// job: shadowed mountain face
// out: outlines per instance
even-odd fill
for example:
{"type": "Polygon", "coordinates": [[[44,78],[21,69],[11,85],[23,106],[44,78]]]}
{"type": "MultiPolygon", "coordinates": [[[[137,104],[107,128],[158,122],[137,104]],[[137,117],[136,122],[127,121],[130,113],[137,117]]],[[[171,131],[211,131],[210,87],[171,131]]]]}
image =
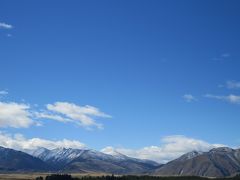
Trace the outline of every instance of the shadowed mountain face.
{"type": "Polygon", "coordinates": [[[114,156],[114,155],[105,154],[94,150],[84,149],[71,149],[60,148],[52,150],[45,149],[41,148],[31,153],[32,155],[37,157],[44,161],[50,165],[56,167],[56,170],[60,170],[68,172],[101,172],[106,173],[129,174],[141,174],[148,173],[156,169],[160,165],[157,163],[152,161],[146,160],[142,160],[128,157],[119,153],[114,156]]]}
{"type": "Polygon", "coordinates": [[[194,152],[188,153],[175,160],[174,160],[159,168],[152,174],[157,175],[176,175],[189,176],[187,175],[214,177],[220,177],[231,176],[236,174],[240,172],[240,149],[235,150],[230,148],[216,148],[214,149],[213,149],[208,152],[194,152]]]}
{"type": "Polygon", "coordinates": [[[18,171],[22,172],[37,171],[47,171],[51,169],[47,164],[38,158],[32,156],[26,153],[19,151],[18,151],[11,149],[0,147],[0,172],[18,171]]]}

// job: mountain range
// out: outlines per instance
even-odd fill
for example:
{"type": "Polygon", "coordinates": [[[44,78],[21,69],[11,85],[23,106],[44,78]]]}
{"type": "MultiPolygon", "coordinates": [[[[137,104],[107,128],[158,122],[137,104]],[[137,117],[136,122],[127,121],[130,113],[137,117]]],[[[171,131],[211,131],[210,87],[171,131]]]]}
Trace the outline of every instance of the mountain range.
{"type": "Polygon", "coordinates": [[[74,172],[83,173],[102,173],[125,174],[136,174],[140,175],[142,174],[164,176],[194,176],[217,177],[222,177],[233,176],[240,173],[240,149],[233,149],[225,147],[213,149],[207,152],[203,152],[193,151],[183,155],[177,159],[171,161],[166,164],[160,164],[154,161],[138,159],[127,156],[116,151],[111,152],[109,155],[101,152],[89,149],[83,149],[59,148],[51,150],[45,148],[41,148],[31,151],[22,152],[7,148],[0,147],[0,172],[59,172],[70,173],[74,172]]]}
{"type": "Polygon", "coordinates": [[[52,167],[54,167],[54,170],[60,171],[71,172],[97,172],[106,173],[129,174],[140,174],[147,173],[153,169],[154,169],[160,165],[155,162],[147,160],[142,160],[129,157],[117,152],[113,155],[106,154],[98,151],[87,149],[72,149],[60,148],[49,150],[44,148],[40,148],[35,151],[31,152],[31,155],[40,159],[52,167]]]}

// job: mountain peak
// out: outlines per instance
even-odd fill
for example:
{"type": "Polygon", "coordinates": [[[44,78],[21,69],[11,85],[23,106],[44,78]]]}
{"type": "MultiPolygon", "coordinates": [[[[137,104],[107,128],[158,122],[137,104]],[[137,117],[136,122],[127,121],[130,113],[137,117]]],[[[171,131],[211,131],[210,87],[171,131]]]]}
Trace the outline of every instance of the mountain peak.
{"type": "Polygon", "coordinates": [[[37,157],[41,154],[45,152],[46,152],[46,153],[50,151],[49,149],[42,147],[40,147],[36,149],[30,149],[32,150],[27,149],[23,150],[25,152],[35,157],[37,157]]]}
{"type": "Polygon", "coordinates": [[[127,156],[119,152],[112,147],[107,147],[103,149],[102,148],[101,152],[106,154],[111,155],[115,157],[123,159],[127,158],[127,156]]]}
{"type": "Polygon", "coordinates": [[[213,152],[211,153],[216,152],[223,152],[223,153],[227,152],[231,152],[235,151],[231,148],[227,147],[217,147],[219,148],[214,148],[209,151],[209,152],[213,152]]]}
{"type": "Polygon", "coordinates": [[[188,160],[196,157],[203,154],[203,152],[202,151],[198,151],[194,150],[194,151],[189,152],[183,155],[179,158],[178,159],[182,161],[188,160]]]}

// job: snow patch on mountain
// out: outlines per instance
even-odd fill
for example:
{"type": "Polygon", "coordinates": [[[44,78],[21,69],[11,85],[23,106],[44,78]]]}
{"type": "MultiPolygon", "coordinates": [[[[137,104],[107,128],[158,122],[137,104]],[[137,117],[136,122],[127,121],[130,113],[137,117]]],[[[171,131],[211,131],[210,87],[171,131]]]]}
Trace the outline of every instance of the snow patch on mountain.
{"type": "Polygon", "coordinates": [[[112,147],[107,147],[103,149],[102,148],[101,152],[106,154],[111,155],[115,157],[121,159],[123,159],[130,158],[125,155],[117,151],[112,147]]]}

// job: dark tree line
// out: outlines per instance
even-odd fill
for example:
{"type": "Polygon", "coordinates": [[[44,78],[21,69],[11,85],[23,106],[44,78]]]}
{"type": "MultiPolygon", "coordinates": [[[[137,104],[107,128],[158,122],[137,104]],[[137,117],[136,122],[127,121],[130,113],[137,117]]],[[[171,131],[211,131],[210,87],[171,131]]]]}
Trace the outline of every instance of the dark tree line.
{"type": "MultiPolygon", "coordinates": [[[[78,178],[74,178],[70,175],[64,174],[54,174],[46,177],[45,180],[209,180],[209,178],[198,177],[190,176],[185,176],[187,177],[181,176],[164,177],[154,176],[113,176],[115,175],[109,176],[85,176],[78,178]]],[[[214,180],[240,180],[240,175],[237,175],[237,176],[229,178],[214,178],[214,180]]],[[[41,177],[37,177],[36,180],[43,180],[45,179],[41,177]]]]}

